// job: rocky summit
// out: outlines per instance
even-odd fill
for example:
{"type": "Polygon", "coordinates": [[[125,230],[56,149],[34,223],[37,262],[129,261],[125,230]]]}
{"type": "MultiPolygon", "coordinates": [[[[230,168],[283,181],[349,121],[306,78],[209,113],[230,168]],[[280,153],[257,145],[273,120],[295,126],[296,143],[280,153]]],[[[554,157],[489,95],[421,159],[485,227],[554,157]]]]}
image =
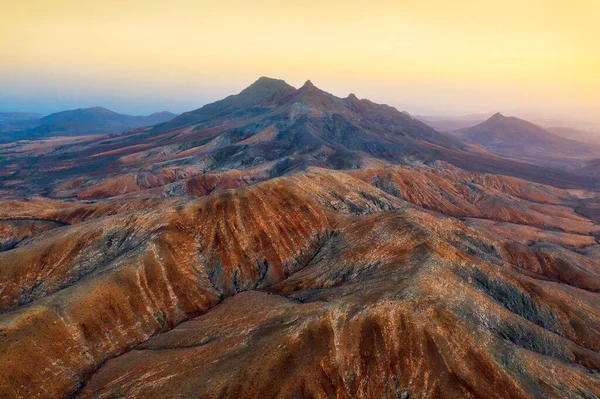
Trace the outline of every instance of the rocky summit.
{"type": "MultiPolygon", "coordinates": [[[[262,77],[240,93],[155,125],[102,134],[10,142],[0,149],[0,396],[26,398],[590,398],[600,397],[600,179],[591,160],[585,172],[500,151],[474,143],[475,129],[462,135],[445,135],[394,108],[350,95],[342,99],[319,89],[309,81],[297,89],[280,80],[262,77]]],[[[510,141],[515,121],[496,114],[484,125],[504,126],[497,138],[510,141]]]]}

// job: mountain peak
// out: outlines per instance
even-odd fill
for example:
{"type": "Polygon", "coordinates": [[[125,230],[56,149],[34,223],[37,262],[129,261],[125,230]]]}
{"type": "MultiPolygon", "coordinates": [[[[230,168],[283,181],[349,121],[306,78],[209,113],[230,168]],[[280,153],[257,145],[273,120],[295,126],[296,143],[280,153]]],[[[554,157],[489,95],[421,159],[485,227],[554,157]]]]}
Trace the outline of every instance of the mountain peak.
{"type": "Polygon", "coordinates": [[[331,96],[331,94],[324,91],[317,87],[309,80],[307,80],[297,91],[298,94],[302,96],[307,96],[311,97],[316,96],[331,96]]]}
{"type": "Polygon", "coordinates": [[[263,76],[242,91],[236,96],[231,96],[229,99],[234,102],[236,106],[243,107],[256,105],[278,94],[286,93],[294,90],[294,88],[281,79],[275,79],[263,76]]]}
{"type": "Polygon", "coordinates": [[[557,158],[571,158],[592,157],[598,152],[586,144],[580,143],[557,136],[543,128],[528,121],[512,116],[505,116],[500,113],[496,113],[487,120],[475,126],[457,131],[457,136],[466,143],[480,146],[492,153],[503,156],[531,161],[554,166],[557,158]]]}
{"type": "Polygon", "coordinates": [[[80,121],[100,120],[108,118],[122,117],[123,116],[111,110],[98,106],[75,109],[58,112],[48,115],[40,120],[44,123],[50,123],[71,121],[71,122],[75,121],[82,122],[80,121]]]}
{"type": "Polygon", "coordinates": [[[297,90],[283,80],[262,76],[249,86],[244,89],[238,94],[229,96],[224,99],[206,105],[193,111],[186,112],[163,124],[154,127],[153,131],[157,132],[160,131],[164,132],[186,126],[203,122],[213,117],[216,112],[223,116],[237,111],[241,109],[257,106],[264,103],[266,101],[284,97],[293,93],[297,90]]]}
{"type": "Polygon", "coordinates": [[[285,84],[284,80],[280,79],[273,78],[265,76],[262,76],[258,78],[253,84],[274,84],[284,82],[285,84]]]}
{"type": "Polygon", "coordinates": [[[507,118],[500,112],[496,112],[495,114],[491,116],[488,120],[492,121],[495,120],[501,120],[507,118]]]}
{"type": "Polygon", "coordinates": [[[93,106],[95,107],[83,108],[75,111],[82,114],[97,117],[114,117],[120,115],[120,114],[116,112],[101,106],[93,106]]]}
{"type": "Polygon", "coordinates": [[[81,108],[80,110],[96,111],[107,112],[115,112],[113,111],[101,106],[91,106],[93,107],[85,108],[81,108]]]}
{"type": "Polygon", "coordinates": [[[332,112],[335,110],[340,111],[344,106],[344,102],[340,99],[329,93],[317,87],[309,80],[307,80],[304,85],[297,90],[295,92],[287,101],[300,102],[313,108],[318,109],[324,112],[332,112]]]}
{"type": "Polygon", "coordinates": [[[152,117],[156,116],[157,117],[159,116],[170,117],[172,118],[178,115],[169,111],[157,111],[159,112],[155,112],[147,116],[152,117]]]}
{"type": "Polygon", "coordinates": [[[537,125],[535,125],[528,121],[514,116],[506,116],[498,111],[488,119],[482,123],[490,122],[499,125],[503,125],[517,127],[521,129],[529,129],[533,127],[539,130],[545,130],[537,125]]]}
{"type": "Polygon", "coordinates": [[[252,92],[274,92],[291,88],[292,87],[283,80],[271,78],[263,76],[257,80],[249,86],[243,90],[240,94],[252,92]]]}

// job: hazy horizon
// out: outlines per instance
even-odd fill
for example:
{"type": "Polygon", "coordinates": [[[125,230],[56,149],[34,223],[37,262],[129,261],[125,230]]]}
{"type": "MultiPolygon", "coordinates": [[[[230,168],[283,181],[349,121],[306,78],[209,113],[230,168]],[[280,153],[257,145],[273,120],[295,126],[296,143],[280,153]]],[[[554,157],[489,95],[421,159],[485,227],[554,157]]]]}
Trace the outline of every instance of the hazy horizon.
{"type": "MultiPolygon", "coordinates": [[[[436,117],[452,119],[475,117],[487,118],[495,113],[499,112],[507,116],[513,116],[525,119],[529,119],[533,122],[547,126],[565,126],[592,130],[597,131],[600,123],[600,118],[583,118],[576,115],[557,115],[545,110],[537,111],[533,110],[503,109],[480,110],[472,112],[450,112],[443,110],[423,110],[419,112],[412,111],[410,107],[399,106],[392,101],[388,102],[378,101],[374,98],[357,95],[361,98],[366,98],[375,102],[389,104],[402,111],[409,112],[412,116],[427,117],[436,117]]],[[[77,98],[70,98],[62,107],[55,102],[53,107],[48,108],[32,109],[30,101],[25,102],[21,108],[13,104],[12,108],[8,107],[2,107],[2,94],[0,94],[0,112],[12,112],[35,113],[46,115],[67,110],[73,110],[83,108],[102,107],[121,114],[136,115],[142,116],[164,111],[180,114],[200,108],[205,105],[222,99],[229,95],[236,94],[251,84],[253,80],[229,93],[218,94],[213,98],[201,99],[201,103],[190,104],[188,108],[174,109],[166,107],[150,108],[152,107],[141,108],[132,103],[122,104],[109,97],[103,98],[98,98],[96,103],[93,99],[84,99],[82,103],[77,102],[77,98]],[[106,104],[115,104],[112,106],[106,104]]],[[[346,94],[338,93],[331,93],[339,97],[345,97],[355,91],[350,91],[346,94]]],[[[303,82],[292,86],[298,88],[302,86],[303,82]]],[[[324,89],[319,84],[319,88],[324,89]]]]}
{"type": "Polygon", "coordinates": [[[298,88],[309,78],[319,87],[342,98],[352,93],[379,103],[385,103],[415,115],[464,115],[499,111],[520,116],[535,115],[600,122],[596,115],[600,102],[600,61],[595,42],[600,30],[594,19],[600,5],[588,0],[565,2],[473,2],[464,0],[450,4],[440,1],[400,5],[396,2],[302,2],[302,6],[263,1],[251,5],[231,0],[212,5],[182,0],[170,2],[106,1],[101,8],[71,0],[34,1],[29,0],[0,6],[0,100],[0,111],[49,113],[99,105],[121,113],[141,115],[164,110],[181,114],[240,91],[261,76],[280,78],[298,88]]]}

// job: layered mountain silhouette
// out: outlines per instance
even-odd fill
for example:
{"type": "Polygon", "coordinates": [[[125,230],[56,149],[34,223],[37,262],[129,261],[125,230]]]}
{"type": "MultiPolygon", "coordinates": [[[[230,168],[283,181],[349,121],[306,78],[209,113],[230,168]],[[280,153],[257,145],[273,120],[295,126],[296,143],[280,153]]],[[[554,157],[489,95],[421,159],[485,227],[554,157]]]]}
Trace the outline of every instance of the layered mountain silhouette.
{"type": "MultiPolygon", "coordinates": [[[[140,128],[105,137],[87,139],[84,146],[79,143],[65,143],[49,152],[36,147],[28,157],[14,157],[14,149],[0,150],[0,156],[4,157],[5,174],[0,177],[0,184],[11,186],[31,175],[30,184],[22,186],[23,194],[30,195],[42,191],[47,195],[62,197],[75,196],[94,198],[176,184],[178,191],[187,179],[210,172],[217,175],[230,170],[238,170],[255,181],[289,174],[315,167],[343,170],[389,164],[431,164],[440,160],[468,170],[509,175],[563,187],[595,187],[598,179],[594,175],[574,174],[563,169],[543,167],[499,156],[477,149],[441,133],[395,108],[358,98],[352,94],[342,99],[319,89],[309,81],[297,90],[281,80],[263,77],[239,93],[152,127],[140,128]],[[42,153],[43,157],[31,158],[42,153]]],[[[79,117],[88,125],[115,116],[104,110],[96,109],[79,117]]],[[[50,126],[67,118],[69,127],[75,118],[67,113],[45,117],[50,126]]]]}
{"type": "Polygon", "coordinates": [[[479,146],[494,154],[521,159],[542,164],[555,165],[571,161],[580,162],[600,155],[600,145],[580,142],[568,139],[554,134],[532,123],[513,117],[506,117],[498,112],[485,121],[475,126],[458,130],[452,133],[453,136],[465,142],[479,146]]]}
{"type": "Polygon", "coordinates": [[[44,115],[40,114],[33,113],[19,112],[0,112],[0,141],[2,141],[2,133],[7,132],[12,132],[29,128],[33,127],[38,125],[39,121],[44,115]]]}
{"type": "Polygon", "coordinates": [[[562,137],[577,141],[597,144],[600,140],[600,132],[596,132],[578,129],[566,127],[549,127],[547,130],[552,133],[562,137]]]}
{"type": "Polygon", "coordinates": [[[33,120],[39,119],[43,117],[43,115],[34,113],[20,112],[0,112],[0,124],[11,123],[22,121],[33,120]]]}
{"type": "MultiPolygon", "coordinates": [[[[55,136],[74,136],[118,132],[132,128],[153,125],[167,121],[177,116],[167,111],[155,113],[147,116],[135,116],[120,114],[102,107],[93,107],[59,112],[37,118],[33,117],[22,119],[3,129],[7,132],[0,137],[5,141],[23,139],[37,139],[55,136]]],[[[0,119],[0,127],[3,123],[0,119]]]]}
{"type": "Polygon", "coordinates": [[[474,126],[487,120],[494,113],[483,113],[479,114],[474,114],[458,116],[447,116],[425,115],[420,115],[414,117],[437,130],[446,133],[474,126]]]}

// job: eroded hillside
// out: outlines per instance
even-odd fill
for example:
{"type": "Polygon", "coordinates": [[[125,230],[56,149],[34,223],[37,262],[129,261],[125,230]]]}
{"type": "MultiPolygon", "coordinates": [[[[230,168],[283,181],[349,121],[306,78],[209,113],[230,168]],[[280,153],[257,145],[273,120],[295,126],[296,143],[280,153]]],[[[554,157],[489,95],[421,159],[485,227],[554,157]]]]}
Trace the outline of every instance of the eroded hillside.
{"type": "Polygon", "coordinates": [[[316,169],[239,188],[215,190],[208,196],[147,197],[143,192],[90,203],[44,200],[1,202],[1,217],[20,235],[15,246],[0,253],[1,295],[0,390],[3,396],[40,397],[156,397],[199,396],[208,397],[425,397],[595,397],[600,391],[600,360],[599,301],[598,224],[577,211],[583,199],[594,201],[593,193],[572,192],[501,176],[473,173],[440,164],[433,167],[370,168],[347,172],[316,169]],[[23,222],[34,219],[54,221],[55,225],[28,225],[23,222]]]}

